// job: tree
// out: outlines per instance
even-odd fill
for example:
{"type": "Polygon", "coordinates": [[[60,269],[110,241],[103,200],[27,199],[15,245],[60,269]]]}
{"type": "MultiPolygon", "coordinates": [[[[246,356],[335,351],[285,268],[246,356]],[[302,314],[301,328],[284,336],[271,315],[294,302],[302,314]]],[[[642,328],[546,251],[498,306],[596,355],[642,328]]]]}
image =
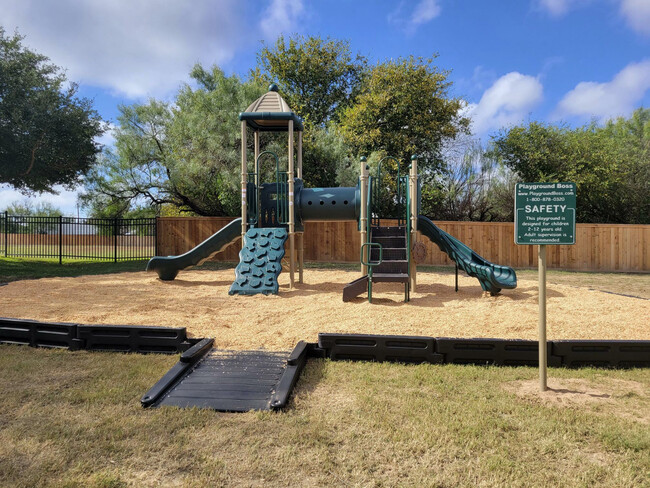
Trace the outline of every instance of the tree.
{"type": "Polygon", "coordinates": [[[472,139],[468,136],[459,138],[453,146],[445,148],[444,154],[445,166],[441,172],[435,175],[430,183],[422,189],[422,210],[425,215],[429,215],[437,219],[459,221],[512,221],[513,217],[515,175],[489,155],[479,140],[472,139]]]}
{"type": "Polygon", "coordinates": [[[303,179],[306,185],[311,187],[356,186],[359,173],[359,162],[352,157],[349,146],[346,144],[337,127],[334,123],[330,123],[326,128],[315,128],[307,133],[304,141],[303,152],[303,179]]]}
{"type": "Polygon", "coordinates": [[[469,120],[461,116],[462,100],[449,97],[451,83],[448,79],[449,72],[440,70],[433,65],[433,58],[425,59],[411,56],[378,64],[371,71],[355,104],[345,109],[341,117],[341,129],[345,138],[355,151],[363,155],[380,150],[399,159],[406,165],[412,154],[418,154],[421,172],[434,172],[442,168],[441,150],[444,142],[454,138],[461,133],[468,132],[469,120]]]}
{"type": "Polygon", "coordinates": [[[624,201],[629,223],[650,223],[650,109],[639,108],[633,112],[632,116],[628,119],[622,117],[608,121],[603,130],[606,135],[616,141],[615,146],[619,154],[621,170],[623,174],[622,178],[624,187],[620,196],[624,201]]]}
{"type": "Polygon", "coordinates": [[[101,149],[93,140],[103,133],[102,121],[89,100],[76,98],[77,85],[73,84],[64,89],[66,79],[59,67],[48,63],[48,58],[23,47],[21,42],[23,38],[16,34],[12,37],[5,36],[5,32],[0,26],[0,183],[7,183],[24,192],[53,192],[53,186],[60,184],[68,188],[76,186],[82,177],[90,168],[101,149]]]}
{"type": "Polygon", "coordinates": [[[493,138],[493,156],[508,166],[524,181],[574,181],[577,186],[577,220],[583,222],[622,223],[650,223],[650,110],[640,108],[628,119],[620,118],[601,127],[594,123],[574,129],[568,127],[532,122],[524,126],[517,126],[503,131],[493,138]]]}
{"type": "Polygon", "coordinates": [[[305,120],[307,133],[311,126],[324,127],[329,120],[338,121],[341,111],[353,103],[361,88],[367,65],[366,59],[359,54],[353,55],[350,51],[349,42],[328,38],[324,40],[320,37],[300,37],[290,38],[287,43],[284,37],[280,36],[273,47],[264,45],[257,55],[258,69],[253,72],[253,76],[262,79],[266,82],[275,81],[279,83],[282,89],[282,93],[292,110],[305,120]]]}
{"type": "Polygon", "coordinates": [[[85,207],[112,208],[118,216],[144,204],[156,206],[169,205],[199,215],[235,215],[239,213],[240,125],[236,115],[264,92],[264,87],[257,82],[243,82],[236,76],[228,77],[216,66],[209,71],[198,65],[192,69],[191,77],[200,85],[195,89],[186,84],[179,92],[173,106],[154,100],[147,103],[121,107],[114,151],[106,151],[86,179],[86,191],[82,197],[85,207]]]}
{"type": "Polygon", "coordinates": [[[22,202],[14,201],[2,212],[6,211],[9,215],[22,216],[54,217],[62,216],[61,210],[50,203],[46,202],[39,202],[35,204],[29,200],[25,200],[22,202]]]}

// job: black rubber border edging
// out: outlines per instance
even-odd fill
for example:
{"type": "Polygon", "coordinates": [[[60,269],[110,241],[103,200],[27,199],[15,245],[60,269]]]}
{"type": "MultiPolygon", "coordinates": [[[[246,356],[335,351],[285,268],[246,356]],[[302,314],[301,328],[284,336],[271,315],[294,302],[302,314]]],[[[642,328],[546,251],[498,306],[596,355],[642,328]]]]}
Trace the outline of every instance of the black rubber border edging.
{"type": "Polygon", "coordinates": [[[71,323],[47,322],[25,319],[4,318],[0,316],[0,343],[24,345],[36,347],[65,348],[71,350],[87,349],[97,351],[174,354],[184,352],[198,341],[195,339],[188,339],[185,328],[115,325],[87,325],[71,323]]]}
{"type": "MultiPolygon", "coordinates": [[[[322,356],[335,360],[365,360],[381,362],[468,364],[514,366],[538,366],[538,341],[480,338],[442,338],[381,335],[318,333],[318,348],[322,356]]],[[[559,340],[547,342],[548,367],[582,367],[586,366],[616,368],[643,367],[650,367],[650,341],[644,340],[633,341],[623,340],[559,340]]]]}
{"type": "Polygon", "coordinates": [[[179,361],[152,387],[145,393],[141,399],[141,405],[145,408],[152,406],[192,368],[212,347],[214,342],[214,338],[206,338],[201,340],[182,354],[179,361]]]}
{"type": "Polygon", "coordinates": [[[306,363],[310,351],[314,345],[300,340],[291,353],[287,361],[287,366],[278,383],[275,391],[271,397],[270,404],[271,409],[276,410],[283,409],[286,405],[290,395],[306,363]]]}

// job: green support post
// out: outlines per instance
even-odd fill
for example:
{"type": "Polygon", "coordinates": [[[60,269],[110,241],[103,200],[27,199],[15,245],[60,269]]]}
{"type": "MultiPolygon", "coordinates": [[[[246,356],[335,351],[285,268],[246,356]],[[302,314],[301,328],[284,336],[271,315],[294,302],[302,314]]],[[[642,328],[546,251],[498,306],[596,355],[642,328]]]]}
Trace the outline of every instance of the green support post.
{"type": "Polygon", "coordinates": [[[372,279],[373,267],[381,264],[383,256],[383,249],[381,244],[372,242],[367,242],[362,245],[361,250],[361,260],[362,264],[368,267],[368,297],[369,303],[372,303],[372,279]],[[370,257],[371,255],[371,247],[375,247],[379,249],[379,256],[378,261],[371,261],[370,257]],[[369,248],[367,252],[368,256],[368,260],[366,262],[364,259],[364,251],[367,246],[369,248]]]}

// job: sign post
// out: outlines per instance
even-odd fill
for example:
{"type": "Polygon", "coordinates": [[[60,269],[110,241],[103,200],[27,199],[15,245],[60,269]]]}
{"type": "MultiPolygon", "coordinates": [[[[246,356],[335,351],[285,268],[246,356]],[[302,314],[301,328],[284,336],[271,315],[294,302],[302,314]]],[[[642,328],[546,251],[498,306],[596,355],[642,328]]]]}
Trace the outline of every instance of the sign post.
{"type": "Polygon", "coordinates": [[[539,308],[538,329],[539,351],[539,382],[541,391],[547,391],[547,349],[546,326],[546,245],[575,245],[576,183],[517,183],[515,190],[515,243],[521,245],[538,245],[539,291],[539,308]]]}

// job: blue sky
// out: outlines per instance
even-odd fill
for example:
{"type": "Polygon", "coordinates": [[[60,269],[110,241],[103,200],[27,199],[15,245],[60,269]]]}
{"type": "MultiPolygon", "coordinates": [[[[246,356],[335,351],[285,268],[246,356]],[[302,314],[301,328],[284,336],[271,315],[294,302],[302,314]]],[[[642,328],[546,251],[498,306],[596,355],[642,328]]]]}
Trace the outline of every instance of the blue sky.
{"type": "MultiPolygon", "coordinates": [[[[501,127],[532,120],[579,125],[594,119],[601,121],[620,115],[628,115],[637,107],[650,105],[650,0],[415,0],[411,1],[219,0],[113,0],[109,2],[66,0],[0,0],[0,22],[9,33],[17,28],[26,37],[25,44],[51,58],[53,62],[67,69],[68,78],[80,84],[80,94],[95,100],[95,106],[105,119],[115,123],[118,105],[146,101],[148,97],[171,99],[181,83],[188,81],[187,73],[194,63],[217,64],[227,72],[243,75],[256,63],[255,55],[262,41],[273,43],[279,34],[321,35],[350,40],[352,50],[368,57],[373,62],[412,54],[427,57],[438,52],[437,66],[451,71],[452,93],[467,100],[475,134],[485,140],[501,127]]],[[[40,198],[53,203],[69,214],[75,213],[76,193],[63,191],[57,196],[44,195],[40,198]]],[[[23,196],[8,188],[0,188],[0,209],[23,196]]],[[[110,134],[101,141],[110,145],[110,134]]]]}

